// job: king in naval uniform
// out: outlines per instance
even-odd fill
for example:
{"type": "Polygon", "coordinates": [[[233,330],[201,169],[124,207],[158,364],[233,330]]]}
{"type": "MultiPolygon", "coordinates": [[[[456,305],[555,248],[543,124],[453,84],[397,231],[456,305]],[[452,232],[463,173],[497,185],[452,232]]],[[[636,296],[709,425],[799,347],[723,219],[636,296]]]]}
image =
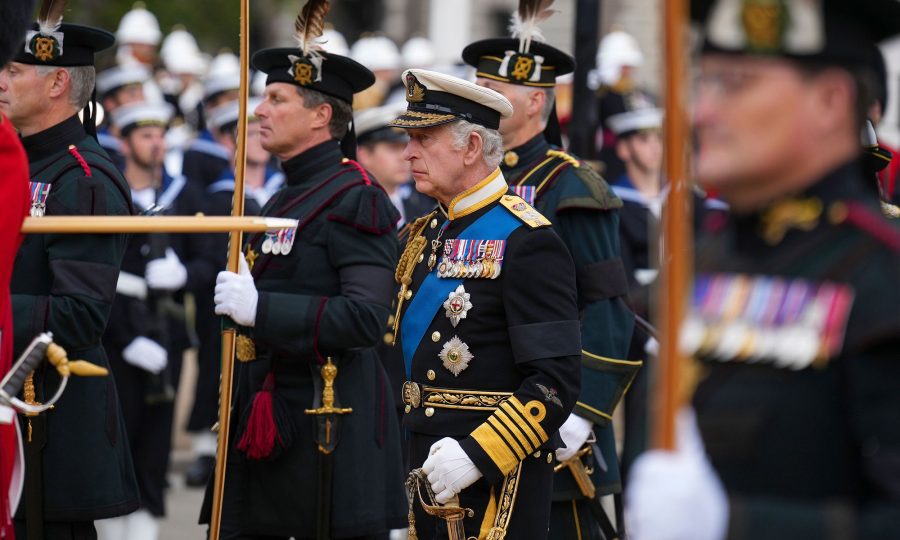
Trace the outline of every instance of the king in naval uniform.
{"type": "MultiPolygon", "coordinates": [[[[502,155],[502,140],[497,130],[501,119],[512,116],[512,105],[500,94],[454,77],[422,70],[408,70],[403,76],[409,108],[390,125],[406,128],[410,135],[405,157],[411,162],[416,189],[440,201],[439,209],[413,223],[395,278],[401,286],[398,296],[397,345],[402,349],[408,381],[404,385],[404,425],[410,432],[410,463],[435,494],[436,503],[455,502],[473,512],[462,520],[465,538],[545,538],[547,533],[555,450],[562,446],[556,433],[575,405],[579,390],[581,342],[576,299],[575,266],[565,246],[546,218],[510,190],[498,166],[502,155]]],[[[419,539],[442,537],[448,529],[418,509],[409,516],[419,539]]]]}

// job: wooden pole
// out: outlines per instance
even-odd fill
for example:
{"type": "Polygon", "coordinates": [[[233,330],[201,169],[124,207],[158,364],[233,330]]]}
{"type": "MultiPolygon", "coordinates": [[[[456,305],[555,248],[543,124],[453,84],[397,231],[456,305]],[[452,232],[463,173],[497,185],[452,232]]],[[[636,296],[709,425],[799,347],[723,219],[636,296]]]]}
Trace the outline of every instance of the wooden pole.
{"type": "Polygon", "coordinates": [[[690,133],[687,116],[688,36],[688,5],[686,0],[662,0],[664,7],[664,23],[663,42],[665,79],[665,123],[664,128],[665,174],[669,187],[663,218],[663,229],[660,294],[660,355],[656,377],[656,399],[652,444],[657,448],[671,450],[675,448],[675,415],[681,404],[679,395],[680,375],[683,359],[678,346],[678,339],[688,296],[693,254],[692,244],[691,189],[688,179],[688,161],[690,154],[690,133]]]}
{"type": "Polygon", "coordinates": [[[27,234],[41,234],[54,233],[58,234],[145,233],[162,232],[175,233],[219,233],[235,231],[262,232],[278,229],[292,228],[297,226],[297,220],[278,218],[267,218],[255,216],[237,217],[221,216],[48,216],[25,218],[20,232],[27,234]]]}
{"type": "MultiPolygon", "coordinates": [[[[234,325],[223,325],[222,336],[222,354],[220,388],[217,455],[214,476],[212,510],[209,535],[209,540],[218,540],[220,535],[221,520],[229,439],[236,332],[234,325]]],[[[246,158],[249,88],[249,0],[241,0],[240,29],[240,93],[237,146],[235,168],[235,183],[232,216],[244,216],[244,184],[246,165],[246,158]]],[[[227,270],[237,273],[239,269],[239,259],[242,255],[242,232],[233,230],[230,235],[227,270]]]]}

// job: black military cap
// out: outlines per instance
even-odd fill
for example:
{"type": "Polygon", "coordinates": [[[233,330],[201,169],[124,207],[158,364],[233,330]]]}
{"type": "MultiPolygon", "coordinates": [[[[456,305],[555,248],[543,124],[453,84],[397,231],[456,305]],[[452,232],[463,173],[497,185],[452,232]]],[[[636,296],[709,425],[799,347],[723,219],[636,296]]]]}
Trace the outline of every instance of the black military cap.
{"type": "Polygon", "coordinates": [[[353,94],[371,86],[375,80],[373,73],[357,62],[347,57],[317,50],[304,55],[299,48],[273,48],[257,51],[252,58],[253,68],[267,73],[266,85],[276,82],[283,82],[318,91],[352,104],[353,94]]]}
{"type": "Polygon", "coordinates": [[[476,76],[508,83],[539,87],[555,87],[557,77],[573,72],[576,64],[571,56],[543,42],[532,41],[526,50],[522,40],[514,38],[492,38],[471,43],[463,49],[462,58],[468,64],[476,68],[476,76]]]}
{"type": "Polygon", "coordinates": [[[97,28],[69,23],[63,23],[57,28],[52,31],[42,31],[37,22],[31,28],[26,34],[24,46],[12,60],[24,64],[55,66],[63,67],[86,66],[94,66],[94,53],[114,46],[115,38],[113,34],[97,28]]]}
{"type": "Polygon", "coordinates": [[[876,43],[900,32],[900,2],[895,0],[694,0],[691,7],[693,19],[703,23],[703,52],[782,57],[805,63],[824,65],[835,65],[851,68],[862,65],[877,70],[873,49],[876,43]]]}

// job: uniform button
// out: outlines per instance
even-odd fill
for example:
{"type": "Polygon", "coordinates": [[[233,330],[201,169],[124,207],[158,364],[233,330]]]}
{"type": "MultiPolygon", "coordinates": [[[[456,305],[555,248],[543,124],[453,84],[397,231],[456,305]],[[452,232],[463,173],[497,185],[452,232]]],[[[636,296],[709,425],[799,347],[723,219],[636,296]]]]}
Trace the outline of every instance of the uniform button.
{"type": "Polygon", "coordinates": [[[411,290],[407,290],[404,295],[405,299],[408,300],[412,297],[413,293],[411,290]]]}
{"type": "Polygon", "coordinates": [[[533,455],[533,457],[538,458],[540,458],[541,454],[541,451],[536,451],[533,455]]]}
{"type": "Polygon", "coordinates": [[[393,333],[389,332],[384,335],[383,340],[385,344],[390,345],[393,341],[393,333]]]}
{"type": "Polygon", "coordinates": [[[411,407],[410,405],[406,405],[405,407],[405,411],[406,413],[410,413],[411,411],[411,407]]]}
{"type": "Polygon", "coordinates": [[[417,261],[419,263],[421,263],[424,259],[424,254],[419,254],[417,261]]]}
{"type": "Polygon", "coordinates": [[[438,222],[436,218],[433,218],[431,222],[430,223],[430,228],[434,229],[435,228],[437,227],[438,222]]]}
{"type": "Polygon", "coordinates": [[[427,379],[431,381],[435,380],[436,376],[436,374],[434,370],[428,370],[426,374],[427,379]]]}
{"type": "Polygon", "coordinates": [[[548,464],[552,463],[554,457],[554,453],[552,451],[547,454],[547,462],[548,464]]]}
{"type": "Polygon", "coordinates": [[[438,331],[436,331],[432,333],[431,338],[433,342],[437,342],[440,340],[441,336],[440,332],[438,331]]]}
{"type": "Polygon", "coordinates": [[[434,408],[430,407],[428,407],[427,409],[426,407],[425,413],[426,417],[432,417],[434,414],[434,408]]]}

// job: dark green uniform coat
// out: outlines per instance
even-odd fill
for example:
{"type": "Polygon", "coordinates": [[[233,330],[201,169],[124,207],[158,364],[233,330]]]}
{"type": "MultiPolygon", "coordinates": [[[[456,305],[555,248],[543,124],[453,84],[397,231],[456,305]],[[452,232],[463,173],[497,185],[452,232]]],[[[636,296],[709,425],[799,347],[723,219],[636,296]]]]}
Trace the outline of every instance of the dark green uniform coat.
{"type": "MultiPolygon", "coordinates": [[[[27,235],[17,256],[11,285],[16,355],[41,331],[52,331],[55,341],[67,350],[70,359],[82,359],[109,368],[101,340],[115,295],[117,277],[127,238],[124,234],[86,235],[57,234],[27,235]]],[[[138,493],[113,375],[107,377],[71,378],[65,392],[53,410],[46,413],[47,439],[43,452],[43,483],[44,515],[45,521],[89,521],[127,514],[138,507],[138,493]]],[[[68,120],[22,140],[29,158],[31,181],[52,184],[46,204],[46,215],[127,215],[132,211],[128,186],[94,138],[87,136],[76,115],[68,120]]],[[[49,398],[56,389],[60,379],[47,363],[34,375],[38,402],[49,398]]],[[[23,517],[27,489],[18,514],[23,517]]],[[[24,434],[28,420],[21,418],[24,434]]]]}
{"type": "MultiPolygon", "coordinates": [[[[579,308],[581,312],[582,338],[582,380],[581,393],[574,412],[593,422],[608,467],[607,474],[600,476],[599,493],[611,493],[620,490],[611,429],[603,429],[609,426],[614,409],[640,365],[625,361],[633,326],[633,317],[621,299],[627,292],[627,280],[620,255],[618,210],[623,205],[603,179],[585,164],[551,147],[540,134],[524,145],[513,150],[518,158],[514,167],[509,159],[501,167],[511,186],[532,186],[536,189],[534,207],[550,220],[572,255],[576,268],[579,308]]],[[[577,487],[557,473],[555,491],[564,501],[577,496],[577,487]]]]}
{"type": "MultiPolygon", "coordinates": [[[[523,145],[507,152],[501,167],[510,185],[521,191],[526,185],[534,188],[534,207],[549,219],[571,253],[576,269],[582,336],[582,390],[573,412],[595,424],[594,432],[602,459],[597,459],[592,478],[599,495],[621,492],[621,484],[611,421],[613,412],[639,369],[640,363],[627,360],[634,319],[623,300],[628,290],[626,277],[620,254],[619,213],[622,203],[603,179],[587,165],[553,147],[540,134],[523,145]]],[[[555,510],[550,537],[566,538],[575,520],[582,521],[581,529],[589,527],[586,507],[561,504],[555,510]]],[[[567,467],[554,475],[554,501],[567,501],[584,499],[567,467]]]]}
{"type": "Polygon", "coordinates": [[[314,421],[303,411],[314,407],[313,377],[320,378],[318,366],[330,356],[339,369],[334,386],[340,406],[353,408],[353,412],[340,418],[340,439],[333,454],[332,538],[362,536],[404,526],[406,514],[399,429],[393,417],[394,405],[387,378],[373,346],[381,342],[389,311],[394,266],[399,253],[395,227],[397,215],[387,196],[355,162],[343,161],[337,141],[327,141],[285,162],[286,184],[263,209],[263,215],[300,219],[300,227],[289,255],[260,254],[263,234],[248,237],[251,249],[258,255],[252,270],[259,293],[255,328],[244,330],[255,339],[257,361],[236,364],[233,422],[222,524],[243,533],[313,538],[316,533],[318,451],[313,431],[314,421]],[[294,432],[292,444],[267,460],[248,460],[236,446],[252,401],[270,372],[274,376],[275,396],[287,405],[294,432]]]}
{"type": "Polygon", "coordinates": [[[851,286],[854,296],[842,349],[821,367],[782,368],[765,358],[752,363],[703,358],[707,375],[699,384],[693,402],[706,450],[728,493],[731,505],[729,539],[756,538],[802,540],[833,538],[900,538],[900,393],[897,388],[900,375],[900,231],[879,214],[877,198],[853,163],[835,170],[805,192],[758,213],[737,217],[723,230],[715,231],[707,242],[698,243],[698,273],[801,278],[813,283],[831,282],[851,286]]]}

